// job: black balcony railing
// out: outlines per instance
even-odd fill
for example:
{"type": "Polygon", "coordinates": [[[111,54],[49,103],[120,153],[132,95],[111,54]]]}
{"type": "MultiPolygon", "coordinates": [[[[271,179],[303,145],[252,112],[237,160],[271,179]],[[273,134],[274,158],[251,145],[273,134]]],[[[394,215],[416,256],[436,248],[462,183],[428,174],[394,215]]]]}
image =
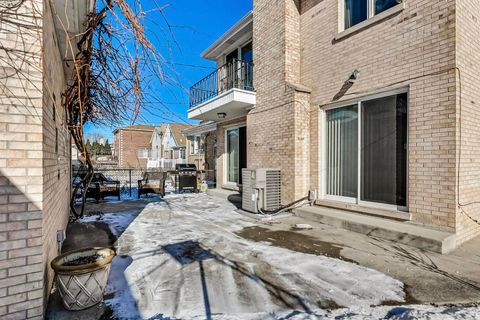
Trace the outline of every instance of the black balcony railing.
{"type": "Polygon", "coordinates": [[[195,84],[190,89],[190,109],[205,102],[225,92],[234,88],[251,91],[254,91],[253,82],[253,63],[239,60],[232,60],[221,67],[206,77],[195,84]]]}

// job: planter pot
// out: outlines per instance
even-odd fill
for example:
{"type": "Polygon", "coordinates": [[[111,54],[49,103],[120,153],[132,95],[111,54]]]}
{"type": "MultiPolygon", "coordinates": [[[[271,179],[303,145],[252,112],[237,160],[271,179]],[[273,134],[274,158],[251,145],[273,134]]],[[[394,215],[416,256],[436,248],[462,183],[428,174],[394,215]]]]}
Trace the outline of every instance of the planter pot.
{"type": "Polygon", "coordinates": [[[56,284],[62,299],[65,308],[69,310],[82,310],[97,304],[103,300],[103,293],[107,283],[111,262],[115,254],[113,250],[106,248],[87,248],[68,252],[57,257],[50,263],[56,274],[56,284]],[[96,256],[96,259],[91,258],[96,256]]]}

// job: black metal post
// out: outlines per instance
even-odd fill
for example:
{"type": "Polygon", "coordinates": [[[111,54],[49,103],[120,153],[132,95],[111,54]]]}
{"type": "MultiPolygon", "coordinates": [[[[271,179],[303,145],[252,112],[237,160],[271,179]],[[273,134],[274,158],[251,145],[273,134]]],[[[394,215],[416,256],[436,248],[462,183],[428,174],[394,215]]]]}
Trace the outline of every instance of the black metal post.
{"type": "Polygon", "coordinates": [[[129,171],[129,177],[130,193],[130,197],[132,197],[132,173],[130,168],[129,171]]]}

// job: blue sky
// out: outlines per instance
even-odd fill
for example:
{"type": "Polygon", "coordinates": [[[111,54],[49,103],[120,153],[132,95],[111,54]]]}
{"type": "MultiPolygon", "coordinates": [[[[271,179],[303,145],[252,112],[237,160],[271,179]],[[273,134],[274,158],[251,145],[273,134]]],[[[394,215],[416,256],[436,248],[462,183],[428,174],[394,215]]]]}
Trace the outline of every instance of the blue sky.
{"type": "MultiPolygon", "coordinates": [[[[154,88],[148,89],[165,104],[161,105],[151,101],[147,105],[152,107],[142,112],[135,124],[159,124],[163,122],[188,122],[187,116],[188,102],[188,88],[193,84],[215,70],[215,63],[201,58],[200,54],[227,30],[252,9],[252,0],[157,0],[158,6],[170,5],[163,11],[175,38],[170,37],[166,24],[162,23],[163,19],[159,13],[152,13],[146,23],[146,33],[168,63],[171,71],[167,71],[179,84],[168,88],[158,85],[154,88]]],[[[118,125],[96,127],[88,123],[85,128],[85,134],[98,133],[113,141],[113,130],[118,125]]],[[[147,0],[142,0],[142,6],[152,5],[155,1],[147,0]]],[[[144,6],[144,11],[151,9],[144,6]]]]}

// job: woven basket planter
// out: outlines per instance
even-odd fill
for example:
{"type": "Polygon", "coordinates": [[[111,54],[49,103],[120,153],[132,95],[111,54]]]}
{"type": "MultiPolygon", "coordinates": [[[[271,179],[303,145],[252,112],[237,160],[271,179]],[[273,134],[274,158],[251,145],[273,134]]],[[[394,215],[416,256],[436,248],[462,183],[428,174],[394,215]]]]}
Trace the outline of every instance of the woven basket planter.
{"type": "Polygon", "coordinates": [[[64,307],[69,310],[83,310],[97,304],[103,300],[103,293],[107,283],[111,262],[115,254],[113,250],[106,248],[87,248],[68,252],[57,257],[50,263],[56,274],[56,284],[62,299],[64,307]],[[64,264],[78,259],[98,255],[104,256],[95,262],[81,265],[69,266],[64,264]]]}

